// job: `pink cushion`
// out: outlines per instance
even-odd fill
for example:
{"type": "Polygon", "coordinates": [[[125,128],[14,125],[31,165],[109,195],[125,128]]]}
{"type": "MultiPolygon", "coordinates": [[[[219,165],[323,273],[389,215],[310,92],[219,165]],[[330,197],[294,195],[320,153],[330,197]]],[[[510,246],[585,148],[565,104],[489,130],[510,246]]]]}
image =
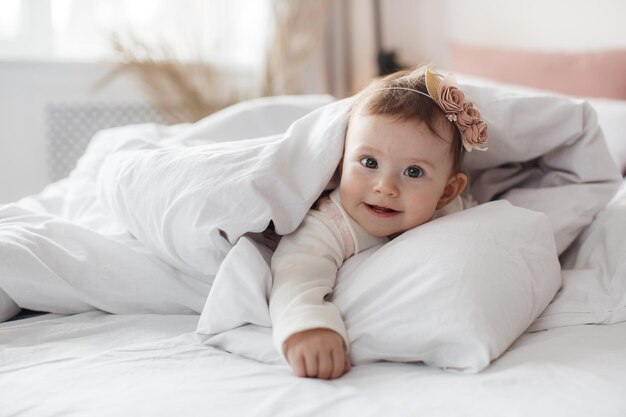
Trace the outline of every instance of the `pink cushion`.
{"type": "Polygon", "coordinates": [[[549,90],[569,95],[621,99],[626,99],[626,50],[613,50],[579,53],[552,53],[505,49],[483,48],[452,43],[449,48],[453,71],[485,77],[504,82],[524,85],[541,89],[549,90]]]}

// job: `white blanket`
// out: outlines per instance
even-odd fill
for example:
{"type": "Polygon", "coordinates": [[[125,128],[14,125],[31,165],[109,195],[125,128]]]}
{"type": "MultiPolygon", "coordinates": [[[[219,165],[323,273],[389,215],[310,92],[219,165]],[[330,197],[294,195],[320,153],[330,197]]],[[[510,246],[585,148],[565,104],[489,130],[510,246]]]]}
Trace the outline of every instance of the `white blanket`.
{"type": "MultiPolygon", "coordinates": [[[[201,311],[218,266],[243,233],[262,231],[272,220],[279,234],[291,232],[333,175],[341,154],[348,101],[334,102],[288,125],[296,118],[330,101],[325,97],[257,101],[241,105],[191,126],[138,126],[105,131],[96,137],[70,177],[50,186],[40,194],[0,208],[0,290],[6,318],[19,307],[63,313],[100,309],[116,313],[143,312],[182,313],[201,311]],[[256,132],[272,136],[257,137],[256,132]],[[283,114],[284,108],[296,109],[283,114]]],[[[563,251],[613,195],[620,178],[598,128],[594,113],[587,103],[556,96],[521,93],[466,85],[468,95],[478,102],[492,132],[489,152],[469,154],[465,165],[472,180],[471,194],[481,202],[504,197],[516,205],[544,212],[550,221],[559,252],[563,251]]]]}
{"type": "MultiPolygon", "coordinates": [[[[195,124],[174,126],[140,125],[106,130],[97,134],[69,177],[50,185],[39,194],[25,198],[13,204],[0,206],[0,321],[6,320],[22,308],[68,314],[98,309],[112,313],[157,312],[168,314],[201,312],[213,278],[213,274],[205,274],[179,263],[176,268],[155,254],[149,242],[138,240],[128,229],[121,218],[106,210],[99,192],[98,180],[116,186],[115,179],[102,177],[102,166],[110,156],[113,161],[134,150],[175,149],[184,151],[200,144],[242,140],[256,134],[275,135],[286,131],[293,121],[332,101],[330,96],[308,96],[304,97],[279,97],[255,100],[236,105],[195,124]]],[[[162,190],[162,184],[152,181],[152,187],[141,191],[162,190]]],[[[228,183],[221,188],[227,194],[236,195],[228,183]]],[[[144,209],[151,210],[152,203],[148,201],[144,209]]]]}
{"type": "Polygon", "coordinates": [[[563,326],[582,324],[611,324],[626,321],[626,260],[624,256],[626,249],[626,182],[625,180],[614,198],[597,216],[595,220],[582,234],[562,258],[563,276],[563,287],[553,301],[532,326],[530,330],[540,330],[563,326]]]}

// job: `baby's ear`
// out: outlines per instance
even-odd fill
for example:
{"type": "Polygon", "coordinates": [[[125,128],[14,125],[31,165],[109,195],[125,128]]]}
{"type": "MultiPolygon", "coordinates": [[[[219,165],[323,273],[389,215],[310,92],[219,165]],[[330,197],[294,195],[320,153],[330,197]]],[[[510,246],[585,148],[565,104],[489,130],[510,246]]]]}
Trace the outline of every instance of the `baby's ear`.
{"type": "Polygon", "coordinates": [[[468,182],[468,177],[464,174],[459,172],[451,175],[437,204],[436,209],[440,209],[444,207],[462,193],[466,187],[468,182]]]}

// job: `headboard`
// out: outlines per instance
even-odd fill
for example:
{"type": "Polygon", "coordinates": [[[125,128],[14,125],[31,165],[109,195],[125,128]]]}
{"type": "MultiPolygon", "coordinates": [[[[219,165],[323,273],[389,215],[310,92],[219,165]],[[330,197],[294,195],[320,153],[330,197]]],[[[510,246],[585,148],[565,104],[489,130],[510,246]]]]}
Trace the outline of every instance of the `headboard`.
{"type": "Polygon", "coordinates": [[[596,97],[626,100],[626,26],[623,21],[626,14],[626,2],[619,0],[601,0],[594,2],[583,0],[529,0],[521,2],[505,2],[494,0],[475,0],[468,2],[461,0],[446,0],[444,8],[447,64],[453,71],[481,76],[509,83],[519,84],[581,97],[596,97]]]}

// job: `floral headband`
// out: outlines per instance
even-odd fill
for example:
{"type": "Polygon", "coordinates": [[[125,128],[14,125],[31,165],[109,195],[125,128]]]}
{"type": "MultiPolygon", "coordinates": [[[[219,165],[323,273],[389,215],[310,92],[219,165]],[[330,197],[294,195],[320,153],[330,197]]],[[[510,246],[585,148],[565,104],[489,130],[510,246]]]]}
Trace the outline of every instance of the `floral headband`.
{"type": "Polygon", "coordinates": [[[412,91],[432,99],[441,109],[444,113],[447,119],[455,124],[461,134],[463,145],[466,151],[470,152],[475,149],[482,151],[487,150],[488,131],[486,122],[481,119],[481,115],[470,100],[466,100],[464,94],[449,77],[445,77],[431,72],[427,69],[425,72],[425,82],[428,94],[415,89],[404,87],[390,87],[380,89],[382,90],[403,90],[412,91]]]}

